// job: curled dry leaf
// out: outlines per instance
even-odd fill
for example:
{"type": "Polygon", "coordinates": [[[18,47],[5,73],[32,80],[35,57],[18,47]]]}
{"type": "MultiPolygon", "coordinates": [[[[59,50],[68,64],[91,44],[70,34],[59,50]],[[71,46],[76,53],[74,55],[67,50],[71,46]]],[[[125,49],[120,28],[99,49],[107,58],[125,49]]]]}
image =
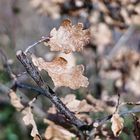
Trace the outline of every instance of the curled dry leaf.
{"type": "Polygon", "coordinates": [[[87,100],[81,100],[81,101],[76,99],[76,96],[72,94],[68,94],[70,95],[65,96],[65,98],[61,98],[62,102],[73,112],[78,113],[76,114],[84,112],[89,112],[94,111],[94,110],[93,106],[89,105],[86,101],[87,100]]]}
{"type": "Polygon", "coordinates": [[[10,99],[11,103],[16,109],[18,111],[22,110],[24,107],[21,102],[19,97],[17,95],[12,89],[9,94],[10,99]]]}
{"type": "Polygon", "coordinates": [[[62,127],[53,123],[53,122],[46,119],[43,121],[49,125],[46,130],[45,133],[45,138],[48,140],[72,140],[70,139],[77,137],[75,135],[62,127]]]}
{"type": "Polygon", "coordinates": [[[120,115],[116,113],[115,115],[114,113],[111,119],[112,124],[111,128],[114,134],[114,136],[119,136],[121,134],[124,124],[123,126],[124,121],[122,117],[120,117],[120,115]]]}
{"type": "Polygon", "coordinates": [[[31,107],[26,107],[22,112],[23,116],[24,114],[23,120],[26,126],[27,125],[32,125],[32,127],[31,136],[34,137],[37,135],[39,135],[36,124],[34,120],[33,115],[31,111],[31,107]]]}
{"type": "Polygon", "coordinates": [[[83,24],[81,23],[76,24],[78,25],[72,25],[71,21],[67,19],[65,20],[64,20],[58,30],[55,29],[57,28],[53,28],[51,32],[50,33],[50,37],[51,35],[50,42],[49,40],[48,44],[50,47],[51,51],[61,51],[67,53],[78,51],[81,51],[83,49],[83,45],[84,46],[88,43],[90,38],[89,31],[88,29],[84,30],[83,29],[83,24]]]}
{"type": "MultiPolygon", "coordinates": [[[[21,111],[22,109],[22,112],[21,112],[23,115],[23,120],[26,126],[27,125],[32,125],[32,127],[31,136],[35,138],[35,137],[39,136],[39,135],[36,124],[34,120],[33,115],[31,111],[31,106],[25,107],[23,106],[20,99],[17,95],[12,89],[9,94],[11,102],[11,104],[18,110],[16,111],[21,111]]],[[[32,100],[30,103],[30,105],[32,101],[33,102],[32,100]]]]}
{"type": "Polygon", "coordinates": [[[83,65],[78,65],[74,67],[70,67],[68,63],[64,58],[60,57],[56,58],[51,62],[46,62],[44,59],[35,57],[36,56],[32,55],[32,60],[35,66],[37,66],[39,70],[41,70],[43,69],[47,71],[49,75],[52,79],[54,83],[55,87],[59,87],[63,86],[72,88],[73,89],[77,89],[81,87],[87,87],[89,83],[87,78],[86,77],[82,75],[84,71],[84,69],[83,65]]]}

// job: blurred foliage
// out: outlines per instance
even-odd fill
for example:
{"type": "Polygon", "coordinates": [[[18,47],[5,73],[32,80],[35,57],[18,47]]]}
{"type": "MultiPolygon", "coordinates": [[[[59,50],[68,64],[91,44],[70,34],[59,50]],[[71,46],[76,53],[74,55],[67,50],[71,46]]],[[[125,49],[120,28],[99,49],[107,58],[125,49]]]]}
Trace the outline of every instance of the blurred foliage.
{"type": "MultiPolygon", "coordinates": [[[[80,22],[84,23],[84,28],[90,28],[91,38],[90,43],[86,46],[81,54],[75,53],[69,59],[72,63],[81,64],[81,63],[85,65],[85,74],[88,78],[90,83],[88,89],[82,88],[75,90],[71,90],[70,88],[62,87],[55,89],[59,97],[64,97],[68,94],[73,93],[76,97],[76,102],[85,99],[91,106],[95,108],[96,112],[87,113],[84,117],[87,122],[93,120],[100,119],[110,114],[114,113],[118,98],[117,93],[120,93],[121,97],[120,102],[136,102],[140,100],[140,38],[140,4],[139,0],[118,0],[114,1],[106,0],[51,0],[23,0],[0,0],[0,49],[4,51],[7,57],[7,60],[11,67],[13,72],[18,75],[25,71],[25,70],[15,58],[16,51],[19,49],[25,50],[30,44],[44,36],[49,34],[53,27],[58,27],[63,19],[70,18],[75,23],[80,22]],[[93,98],[87,99],[87,95],[91,94],[93,98]],[[121,41],[121,36],[125,38],[125,42],[121,41]]],[[[28,140],[32,139],[30,134],[31,127],[27,127],[21,122],[22,118],[19,114],[22,113],[15,110],[10,103],[8,96],[4,91],[0,89],[0,140],[28,140]]],[[[94,135],[102,139],[111,138],[108,140],[135,140],[133,132],[134,125],[132,117],[130,115],[124,117],[124,128],[121,134],[118,138],[115,138],[112,133],[110,123],[98,128],[94,135]]],[[[45,129],[52,123],[48,124],[44,123],[43,119],[47,116],[51,105],[48,99],[39,96],[32,110],[35,112],[35,120],[40,133],[44,138],[45,129]],[[36,108],[43,109],[35,111],[36,108]]],[[[39,47],[32,49],[35,54],[42,57],[48,61],[50,61],[55,57],[61,56],[62,54],[51,52],[50,51],[47,46],[40,45],[39,47]]],[[[0,61],[0,86],[3,85],[9,89],[12,84],[12,82],[2,58],[2,64],[0,61]]],[[[34,97],[33,91],[23,90],[19,89],[17,94],[25,104],[34,97]]],[[[34,87],[35,84],[27,74],[22,74],[22,78],[21,76],[18,81],[29,84],[34,87]]],[[[45,81],[54,89],[54,85],[51,79],[45,71],[42,72],[42,74],[45,81]]],[[[133,109],[135,106],[120,106],[120,111],[125,111],[133,109]]],[[[58,129],[59,130],[65,131],[66,129],[58,127],[55,123],[50,126],[58,129]]],[[[77,140],[76,138],[72,138],[72,140],[77,140]]]]}

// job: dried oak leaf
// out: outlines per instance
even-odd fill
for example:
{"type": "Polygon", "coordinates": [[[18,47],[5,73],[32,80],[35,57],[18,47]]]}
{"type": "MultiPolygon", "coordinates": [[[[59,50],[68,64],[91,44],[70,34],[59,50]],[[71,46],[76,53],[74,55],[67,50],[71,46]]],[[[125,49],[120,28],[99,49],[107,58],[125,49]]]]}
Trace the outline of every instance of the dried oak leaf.
{"type": "Polygon", "coordinates": [[[64,58],[60,57],[56,58],[51,62],[46,62],[44,59],[35,57],[36,56],[32,55],[32,60],[35,66],[37,66],[39,70],[41,70],[43,69],[47,71],[49,75],[52,79],[54,83],[55,87],[59,87],[63,86],[72,88],[73,89],[77,89],[81,87],[87,87],[89,83],[88,80],[88,78],[82,75],[84,71],[84,69],[83,65],[78,65],[74,67],[70,67],[68,63],[64,58]]]}
{"type": "Polygon", "coordinates": [[[12,89],[9,94],[10,99],[11,103],[16,109],[18,111],[22,110],[24,107],[22,104],[20,99],[17,95],[12,89]]]}
{"type": "Polygon", "coordinates": [[[26,107],[22,112],[23,116],[24,114],[23,120],[26,126],[27,125],[32,125],[32,129],[31,134],[32,137],[36,137],[36,135],[39,135],[37,127],[35,122],[34,119],[31,109],[30,105],[29,107],[26,107]]]}
{"type": "Polygon", "coordinates": [[[68,94],[70,95],[65,96],[65,98],[61,98],[62,101],[71,111],[76,113],[76,114],[84,112],[89,112],[94,111],[94,107],[90,105],[85,101],[87,100],[81,100],[81,101],[76,99],[76,96],[72,94],[68,94]]]}
{"type": "MultiPolygon", "coordinates": [[[[25,107],[23,106],[20,99],[17,95],[12,89],[9,94],[11,103],[17,110],[17,111],[21,111],[22,109],[22,112],[21,112],[23,115],[23,120],[25,124],[26,125],[30,125],[31,123],[32,127],[31,136],[35,138],[36,136],[36,139],[38,135],[39,137],[39,135],[36,124],[34,120],[33,115],[31,111],[31,106],[25,107]]],[[[33,102],[32,100],[31,102],[33,102]]]]}
{"type": "Polygon", "coordinates": [[[115,115],[114,113],[111,119],[112,124],[111,128],[114,134],[114,136],[119,136],[121,133],[124,126],[124,124],[123,126],[124,121],[122,117],[121,118],[119,114],[115,113],[115,115]]]}
{"type": "Polygon", "coordinates": [[[83,29],[83,24],[81,23],[76,24],[78,25],[72,25],[71,21],[67,19],[65,20],[64,20],[58,30],[55,29],[57,28],[53,28],[50,33],[51,39],[50,37],[50,41],[46,44],[50,46],[51,51],[61,51],[65,53],[68,53],[77,51],[81,51],[85,45],[89,43],[90,35],[89,31],[88,29],[84,30],[83,29]]]}
{"type": "Polygon", "coordinates": [[[48,124],[49,124],[49,125],[46,130],[45,133],[45,138],[48,140],[72,140],[70,139],[77,137],[75,135],[62,127],[58,125],[57,125],[51,121],[50,121],[46,119],[43,121],[48,124]]]}

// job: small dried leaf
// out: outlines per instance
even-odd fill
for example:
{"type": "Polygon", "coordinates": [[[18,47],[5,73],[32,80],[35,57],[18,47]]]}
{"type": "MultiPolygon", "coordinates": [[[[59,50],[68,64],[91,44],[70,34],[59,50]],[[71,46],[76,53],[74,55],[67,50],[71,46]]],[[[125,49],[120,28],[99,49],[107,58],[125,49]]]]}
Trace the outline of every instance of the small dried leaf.
{"type": "Polygon", "coordinates": [[[17,95],[12,89],[9,94],[11,103],[17,110],[18,111],[22,110],[24,107],[21,103],[20,99],[17,95]]]}
{"type": "Polygon", "coordinates": [[[32,127],[31,136],[34,137],[37,135],[39,135],[36,124],[34,120],[33,115],[31,111],[31,107],[26,107],[22,112],[23,116],[24,114],[23,120],[26,126],[27,125],[32,125],[32,127]]]}
{"type": "Polygon", "coordinates": [[[49,124],[49,125],[46,130],[45,133],[45,138],[48,140],[72,140],[70,139],[77,137],[75,135],[62,127],[58,125],[57,125],[50,121],[46,119],[45,120],[44,119],[45,123],[49,124]]]}
{"type": "MultiPolygon", "coordinates": [[[[37,136],[39,136],[39,135],[36,124],[34,120],[33,115],[31,111],[31,106],[25,107],[23,107],[25,106],[21,104],[21,100],[20,99],[17,95],[12,89],[9,94],[11,102],[11,104],[18,110],[16,111],[21,111],[22,109],[22,112],[21,112],[23,115],[23,120],[25,124],[26,125],[30,125],[31,123],[32,127],[31,136],[34,137],[35,140],[37,140],[37,136]]],[[[28,103],[30,104],[28,105],[31,105],[34,101],[36,99],[34,99],[28,103]]]]}
{"type": "Polygon", "coordinates": [[[56,58],[51,62],[47,62],[41,58],[38,58],[33,55],[32,56],[32,60],[35,66],[37,66],[39,70],[41,70],[43,69],[47,71],[49,75],[52,79],[54,83],[55,86],[58,87],[64,86],[69,87],[73,89],[77,89],[81,87],[87,87],[89,83],[87,78],[86,77],[82,75],[84,71],[84,69],[83,65],[79,65],[71,67],[65,59],[61,57],[56,58]]]}
{"type": "Polygon", "coordinates": [[[88,112],[92,112],[95,111],[93,106],[88,104],[86,100],[80,100],[76,99],[76,96],[72,94],[68,94],[70,95],[65,96],[65,98],[61,98],[64,104],[72,111],[76,113],[88,112]]]}
{"type": "Polygon", "coordinates": [[[90,105],[85,101],[87,100],[83,100],[81,101],[76,99],[76,96],[72,94],[67,95],[65,98],[62,98],[63,103],[73,112],[77,113],[88,112],[94,111],[94,107],[90,105]]]}
{"type": "Polygon", "coordinates": [[[123,126],[124,121],[123,118],[121,118],[119,114],[118,115],[117,113],[113,115],[111,119],[112,124],[111,128],[114,134],[114,136],[119,136],[121,134],[124,124],[123,126]]]}
{"type": "Polygon", "coordinates": [[[48,43],[49,47],[50,45],[51,51],[61,51],[67,53],[78,51],[81,51],[86,44],[89,43],[89,38],[90,40],[89,34],[89,30],[87,29],[88,30],[83,30],[83,24],[81,23],[76,24],[78,25],[72,25],[71,21],[67,19],[65,20],[64,20],[58,30],[55,29],[57,28],[52,29],[51,33],[50,31],[50,37],[51,35],[50,41],[48,43]]]}

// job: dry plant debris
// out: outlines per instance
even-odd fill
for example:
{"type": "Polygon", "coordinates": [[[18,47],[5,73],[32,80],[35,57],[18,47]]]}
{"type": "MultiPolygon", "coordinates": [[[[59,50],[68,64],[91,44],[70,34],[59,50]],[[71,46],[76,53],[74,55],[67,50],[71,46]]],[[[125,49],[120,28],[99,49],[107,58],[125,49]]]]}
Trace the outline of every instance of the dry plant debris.
{"type": "MultiPolygon", "coordinates": [[[[73,94],[69,94],[67,95],[63,98],[61,98],[62,101],[66,106],[67,107],[73,112],[76,116],[77,117],[80,119],[89,123],[93,122],[92,121],[89,115],[88,115],[85,113],[95,112],[99,111],[93,106],[89,104],[88,104],[86,100],[79,100],[75,98],[77,97],[73,94]]],[[[58,113],[57,112],[57,110],[54,105],[53,106],[49,108],[48,112],[54,114],[58,113]]]]}
{"type": "Polygon", "coordinates": [[[60,57],[56,58],[52,61],[51,62],[47,62],[42,58],[38,58],[34,55],[32,55],[32,60],[35,66],[37,66],[39,70],[41,70],[43,69],[47,71],[49,75],[52,79],[54,83],[55,87],[59,87],[64,86],[69,87],[73,89],[77,89],[81,87],[87,87],[89,83],[87,78],[86,77],[82,75],[84,71],[84,66],[82,65],[78,65],[73,67],[69,67],[69,64],[64,58],[60,57]]]}
{"type": "Polygon", "coordinates": [[[111,119],[112,124],[111,128],[114,134],[114,136],[119,136],[121,134],[124,124],[123,125],[124,121],[122,117],[121,118],[119,114],[115,113],[115,115],[114,113],[111,119]]]}
{"type": "Polygon", "coordinates": [[[48,140],[71,140],[71,139],[76,137],[76,135],[70,132],[61,126],[57,125],[51,121],[50,121],[46,119],[43,121],[49,125],[46,130],[45,133],[45,138],[48,140]]]}
{"type": "Polygon", "coordinates": [[[24,107],[24,105],[22,105],[21,100],[13,90],[11,90],[9,94],[10,99],[11,103],[17,110],[17,111],[21,111],[21,112],[23,116],[23,120],[26,126],[27,125],[32,125],[31,136],[34,137],[35,140],[37,140],[37,138],[38,138],[42,139],[39,137],[39,133],[35,122],[34,119],[32,112],[31,106],[24,107]]]}
{"type": "Polygon", "coordinates": [[[81,23],[76,24],[78,25],[72,25],[71,21],[67,19],[65,19],[62,23],[58,30],[55,29],[57,28],[53,28],[50,33],[50,41],[46,44],[50,46],[51,51],[61,51],[65,53],[76,52],[74,51],[79,51],[83,50],[83,46],[84,46],[89,43],[90,36],[89,31],[88,29],[84,30],[83,28],[83,24],[81,23]]]}

